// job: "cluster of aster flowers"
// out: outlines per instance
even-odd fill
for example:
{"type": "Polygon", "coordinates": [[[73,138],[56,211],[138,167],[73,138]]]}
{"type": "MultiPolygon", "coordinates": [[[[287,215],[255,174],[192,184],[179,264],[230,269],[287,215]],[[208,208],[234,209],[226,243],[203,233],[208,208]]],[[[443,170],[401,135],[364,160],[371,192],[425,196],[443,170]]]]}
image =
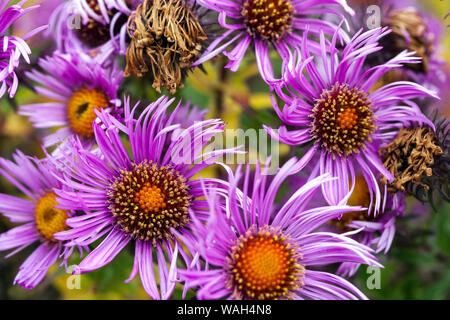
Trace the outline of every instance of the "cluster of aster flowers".
{"type": "Polygon", "coordinates": [[[46,157],[40,159],[17,152],[9,159],[0,158],[0,175],[18,189],[22,196],[0,194],[0,213],[14,223],[21,224],[0,235],[0,251],[10,251],[6,258],[29,246],[39,244],[21,266],[14,282],[29,290],[37,286],[56,262],[67,268],[75,248],[82,256],[73,273],[81,274],[108,267],[120,252],[130,246],[134,254],[127,283],[138,274],[144,289],[151,299],[169,299],[177,285],[196,293],[197,299],[367,299],[350,280],[360,265],[380,266],[379,253],[387,253],[394,241],[396,220],[405,216],[405,198],[412,195],[423,201],[432,201],[434,189],[448,202],[449,160],[449,129],[447,120],[427,116],[429,107],[437,104],[442,88],[430,80],[430,74],[437,72],[444,78],[443,63],[437,56],[439,34],[434,25],[412,8],[389,8],[380,27],[370,28],[361,24],[361,4],[339,0],[82,0],[56,1],[48,14],[49,26],[36,26],[23,37],[14,35],[14,22],[38,6],[25,8],[25,0],[13,5],[4,0],[0,2],[0,33],[3,41],[0,50],[0,98],[7,90],[11,99],[22,81],[30,85],[43,102],[19,105],[17,112],[43,132],[42,143],[46,157]],[[271,138],[296,150],[273,175],[269,174],[270,159],[252,166],[232,166],[221,159],[248,151],[241,146],[204,153],[205,147],[226,129],[222,119],[206,119],[206,111],[174,97],[192,70],[219,55],[230,60],[223,67],[237,73],[244,57],[254,55],[259,75],[270,91],[274,112],[282,123],[278,128],[262,125],[271,138]],[[39,32],[46,33],[53,51],[37,58],[34,66],[24,69],[21,59],[29,62],[30,48],[25,41],[39,32]],[[157,91],[158,98],[147,103],[127,87],[134,78],[157,91]],[[214,167],[223,171],[216,178],[203,178],[202,173],[214,167]],[[285,184],[290,188],[287,196],[280,191],[285,184]]]}

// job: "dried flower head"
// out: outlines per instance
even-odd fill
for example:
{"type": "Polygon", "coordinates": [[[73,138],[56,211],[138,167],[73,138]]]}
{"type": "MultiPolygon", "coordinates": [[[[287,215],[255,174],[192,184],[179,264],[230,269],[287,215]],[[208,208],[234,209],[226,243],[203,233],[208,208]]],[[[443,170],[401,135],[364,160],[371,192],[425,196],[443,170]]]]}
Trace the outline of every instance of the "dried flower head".
{"type": "MultiPolygon", "coordinates": [[[[380,154],[384,154],[384,165],[394,176],[394,181],[388,185],[389,192],[406,191],[405,185],[410,182],[420,185],[427,189],[430,188],[422,182],[422,177],[432,175],[432,168],[434,164],[434,157],[443,154],[442,148],[436,142],[436,138],[434,132],[428,127],[419,127],[417,128],[402,128],[398,133],[396,138],[388,145],[380,150],[380,154]]],[[[383,183],[387,183],[386,179],[382,178],[383,183]]]]}
{"type": "Polygon", "coordinates": [[[159,93],[161,87],[166,88],[173,95],[178,88],[183,88],[182,78],[202,49],[202,43],[207,37],[195,15],[183,0],[145,0],[129,18],[127,27],[131,42],[127,50],[125,76],[133,75],[141,77],[151,68],[154,79],[153,86],[159,93]]]}
{"type": "Polygon", "coordinates": [[[448,194],[449,168],[449,137],[450,130],[449,121],[443,118],[436,121],[436,116],[434,116],[436,131],[427,126],[415,128],[404,128],[400,130],[396,138],[387,146],[381,149],[380,153],[384,155],[384,165],[390,172],[394,174],[394,181],[388,185],[388,189],[392,192],[405,191],[424,202],[432,202],[432,194],[434,189],[438,190],[444,199],[450,201],[448,194]]]}

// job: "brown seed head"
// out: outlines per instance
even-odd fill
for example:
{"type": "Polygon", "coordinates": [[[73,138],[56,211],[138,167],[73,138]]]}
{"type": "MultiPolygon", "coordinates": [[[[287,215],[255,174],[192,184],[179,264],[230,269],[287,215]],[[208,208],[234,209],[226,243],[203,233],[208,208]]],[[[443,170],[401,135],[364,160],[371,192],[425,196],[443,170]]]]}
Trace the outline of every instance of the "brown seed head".
{"type": "Polygon", "coordinates": [[[398,191],[405,191],[406,184],[411,183],[419,185],[428,190],[429,186],[423,183],[422,179],[426,176],[430,177],[433,174],[432,170],[436,156],[440,156],[443,152],[441,147],[436,142],[436,138],[434,132],[428,127],[420,127],[416,128],[404,128],[400,129],[395,139],[388,145],[380,150],[380,155],[383,155],[384,167],[390,171],[394,176],[394,181],[389,184],[384,176],[381,181],[388,185],[388,190],[394,193],[398,191]]]}
{"type": "Polygon", "coordinates": [[[132,75],[141,77],[151,69],[154,79],[153,86],[159,93],[161,87],[166,88],[173,95],[178,88],[183,88],[182,79],[184,74],[190,67],[202,49],[202,42],[207,38],[199,22],[189,7],[181,0],[145,0],[129,18],[127,27],[131,42],[127,50],[126,60],[127,62],[124,74],[126,77],[132,75]]]}

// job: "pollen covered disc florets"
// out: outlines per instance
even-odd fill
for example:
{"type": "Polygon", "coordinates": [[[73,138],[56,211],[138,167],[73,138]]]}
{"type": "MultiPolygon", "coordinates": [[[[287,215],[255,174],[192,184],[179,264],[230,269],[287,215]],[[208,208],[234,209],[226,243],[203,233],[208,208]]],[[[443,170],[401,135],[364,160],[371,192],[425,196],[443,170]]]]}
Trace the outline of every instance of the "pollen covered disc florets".
{"type": "Polygon", "coordinates": [[[371,102],[368,98],[366,93],[356,88],[349,88],[348,85],[336,83],[330,90],[324,90],[321,95],[320,99],[317,99],[311,115],[312,119],[312,134],[327,150],[335,155],[341,156],[359,152],[364,148],[366,143],[371,141],[371,134],[375,131],[374,115],[371,102]]]}
{"type": "Polygon", "coordinates": [[[107,193],[109,208],[116,219],[116,224],[133,238],[144,240],[150,240],[154,242],[172,237],[171,228],[183,227],[189,222],[188,211],[191,199],[185,179],[169,166],[160,167],[156,164],[146,161],[137,165],[133,164],[132,171],[122,171],[119,177],[111,184],[107,193]]]}
{"type": "Polygon", "coordinates": [[[294,12],[294,8],[289,0],[246,0],[243,5],[242,14],[249,33],[255,36],[257,36],[265,40],[277,42],[282,38],[285,33],[292,26],[294,12]]]}
{"type": "Polygon", "coordinates": [[[74,132],[86,138],[92,138],[94,134],[92,126],[94,121],[97,117],[94,110],[99,110],[107,108],[109,104],[107,96],[99,90],[82,88],[74,93],[67,103],[67,115],[70,126],[74,132]]]}
{"type": "Polygon", "coordinates": [[[302,257],[296,245],[292,243],[278,230],[268,226],[265,226],[257,231],[253,228],[239,238],[233,247],[227,259],[228,285],[233,291],[233,296],[238,299],[257,300],[289,299],[293,293],[302,286],[305,273],[305,269],[299,262],[302,257]]]}
{"type": "Polygon", "coordinates": [[[68,213],[64,210],[55,208],[58,203],[55,198],[57,197],[54,193],[50,192],[45,195],[38,200],[35,209],[35,217],[36,227],[40,234],[47,240],[54,242],[58,242],[54,237],[55,233],[67,230],[69,227],[65,224],[68,217],[68,213]]]}

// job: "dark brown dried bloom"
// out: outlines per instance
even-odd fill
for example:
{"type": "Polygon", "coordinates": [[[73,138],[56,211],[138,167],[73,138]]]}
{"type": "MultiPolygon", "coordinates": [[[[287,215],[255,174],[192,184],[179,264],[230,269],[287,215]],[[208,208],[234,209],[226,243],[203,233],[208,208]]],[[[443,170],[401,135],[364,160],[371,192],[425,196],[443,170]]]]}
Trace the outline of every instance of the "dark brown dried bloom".
{"type": "Polygon", "coordinates": [[[436,160],[436,158],[442,155],[443,151],[436,138],[435,132],[427,126],[415,128],[404,128],[400,129],[395,139],[388,145],[380,150],[380,154],[383,155],[384,166],[394,175],[394,182],[388,183],[384,177],[380,180],[384,183],[388,185],[388,190],[394,193],[398,191],[404,191],[408,192],[412,185],[420,186],[426,190],[430,190],[430,185],[424,180],[428,177],[432,177],[436,160]]]}
{"type": "Polygon", "coordinates": [[[161,87],[166,88],[173,95],[178,88],[183,88],[182,78],[202,49],[202,43],[207,37],[200,24],[190,8],[181,0],[145,0],[129,18],[127,27],[131,42],[127,50],[125,76],[133,75],[141,77],[151,68],[154,79],[153,86],[159,93],[161,87]]]}
{"type": "Polygon", "coordinates": [[[426,185],[428,188],[423,187],[423,186],[411,183],[406,185],[407,191],[421,201],[430,203],[436,211],[437,210],[435,202],[436,198],[435,195],[437,191],[441,198],[450,203],[450,189],[449,185],[450,179],[450,121],[444,117],[438,117],[437,109],[436,112],[429,118],[432,120],[435,127],[435,135],[436,143],[442,150],[442,154],[434,157],[434,164],[432,168],[433,174],[430,176],[426,176],[422,178],[422,183],[426,185]]]}

